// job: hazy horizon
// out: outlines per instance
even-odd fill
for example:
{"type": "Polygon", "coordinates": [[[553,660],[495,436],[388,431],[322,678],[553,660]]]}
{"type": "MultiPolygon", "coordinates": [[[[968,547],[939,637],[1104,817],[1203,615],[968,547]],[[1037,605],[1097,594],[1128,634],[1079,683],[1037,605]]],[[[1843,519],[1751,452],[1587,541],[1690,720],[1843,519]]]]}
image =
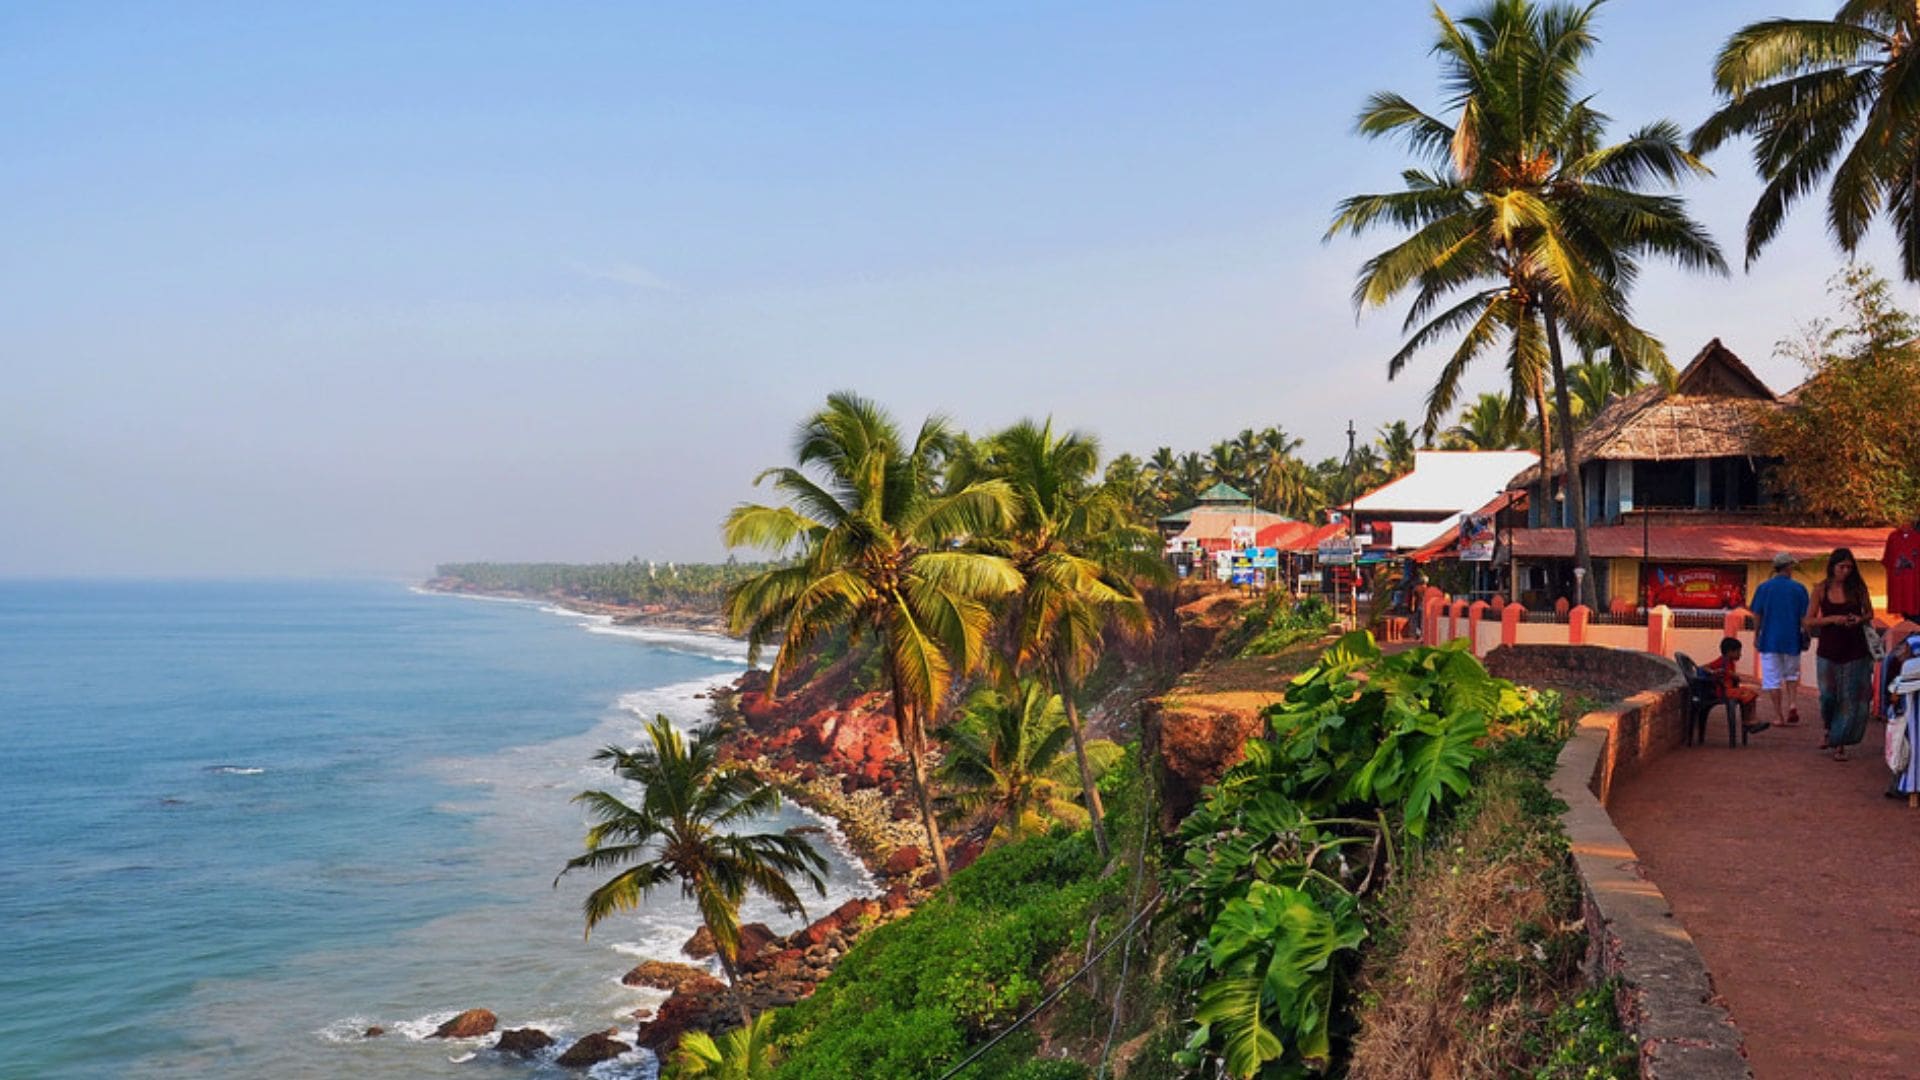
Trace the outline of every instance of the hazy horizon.
{"type": "MultiPolygon", "coordinates": [[[[1347,298],[1356,267],[1394,235],[1321,243],[1337,199],[1395,186],[1405,152],[1349,133],[1365,94],[1390,88],[1439,110],[1427,4],[1397,0],[1364,11],[1257,4],[1035,9],[1029,6],[643,9],[442,5],[152,9],[16,4],[0,15],[0,72],[10,151],[0,182],[9,253],[1,263],[0,576],[421,576],[441,561],[723,560],[718,521],[764,467],[785,461],[792,429],[834,389],[880,400],[906,425],[934,410],[977,432],[1032,414],[1097,433],[1107,453],[1200,449],[1243,428],[1278,425],[1305,439],[1309,459],[1340,454],[1349,418],[1368,434],[1393,419],[1418,420],[1435,355],[1386,380],[1404,308],[1354,314],[1347,298]]],[[[1773,345],[1829,306],[1824,283],[1843,263],[1826,238],[1819,195],[1807,200],[1749,274],[1739,270],[1744,219],[1758,190],[1742,143],[1710,159],[1719,175],[1684,192],[1737,269],[1723,280],[1651,268],[1635,292],[1635,312],[1680,365],[1717,335],[1781,391],[1801,378],[1773,345]]],[[[1603,8],[1590,88],[1618,134],[1663,116],[1690,128],[1710,110],[1709,61],[1729,32],[1761,16],[1830,13],[1831,4],[1732,2],[1669,7],[1619,0],[1603,8]]],[[[1883,226],[1867,253],[1884,271],[1896,268],[1883,226]]],[[[1499,387],[1499,361],[1488,358],[1469,391],[1499,387]]]]}

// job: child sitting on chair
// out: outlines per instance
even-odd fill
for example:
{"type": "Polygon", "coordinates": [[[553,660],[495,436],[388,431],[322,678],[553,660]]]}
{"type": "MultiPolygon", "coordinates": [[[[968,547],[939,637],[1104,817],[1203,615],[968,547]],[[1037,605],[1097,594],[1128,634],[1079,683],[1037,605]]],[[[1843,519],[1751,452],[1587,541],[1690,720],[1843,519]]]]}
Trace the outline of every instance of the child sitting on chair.
{"type": "Polygon", "coordinates": [[[1738,709],[1741,715],[1743,730],[1749,733],[1764,731],[1773,725],[1768,721],[1752,722],[1759,695],[1753,688],[1741,685],[1737,673],[1737,667],[1743,651],[1742,643],[1736,637],[1724,637],[1720,645],[1720,658],[1704,666],[1703,671],[1711,677],[1715,691],[1720,698],[1731,703],[1730,707],[1738,709]]]}

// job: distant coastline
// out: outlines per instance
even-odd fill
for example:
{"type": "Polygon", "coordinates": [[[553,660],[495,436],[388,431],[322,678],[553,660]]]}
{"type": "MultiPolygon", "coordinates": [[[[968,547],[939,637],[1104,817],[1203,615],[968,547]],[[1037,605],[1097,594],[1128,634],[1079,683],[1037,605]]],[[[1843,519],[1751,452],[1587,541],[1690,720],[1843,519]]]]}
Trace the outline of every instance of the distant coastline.
{"type": "Polygon", "coordinates": [[[458,576],[441,575],[421,583],[419,587],[427,591],[455,595],[476,596],[546,603],[588,615],[599,615],[612,619],[614,625],[639,626],[706,634],[739,639],[728,632],[726,620],[717,604],[673,603],[623,604],[593,599],[565,589],[534,590],[480,586],[458,576]]]}

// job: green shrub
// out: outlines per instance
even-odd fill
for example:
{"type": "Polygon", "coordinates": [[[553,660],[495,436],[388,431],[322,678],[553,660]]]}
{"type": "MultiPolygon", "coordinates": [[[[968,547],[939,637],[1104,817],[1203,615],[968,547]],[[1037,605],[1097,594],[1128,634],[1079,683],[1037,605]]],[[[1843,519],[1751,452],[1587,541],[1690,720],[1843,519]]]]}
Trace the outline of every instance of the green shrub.
{"type": "Polygon", "coordinates": [[[1240,624],[1226,643],[1226,652],[1242,656],[1264,656],[1275,655],[1300,642],[1314,640],[1324,636],[1334,621],[1333,612],[1320,597],[1312,596],[1297,600],[1283,590],[1270,592],[1262,602],[1247,609],[1240,624]]]}
{"type": "Polygon", "coordinates": [[[1555,1012],[1548,1022],[1548,1037],[1552,1043],[1550,1058],[1535,1073],[1536,1080],[1629,1080],[1640,1075],[1638,1047],[1631,1036],[1623,1030],[1615,1006],[1618,984],[1613,980],[1584,992],[1555,1012]]]}
{"type": "Polygon", "coordinates": [[[1179,1060],[1190,1069],[1218,1061],[1233,1078],[1329,1068],[1349,1010],[1347,983],[1367,933],[1364,904],[1390,872],[1395,852],[1424,841],[1430,826],[1468,792],[1492,732],[1532,730],[1543,704],[1505,681],[1494,678],[1459,645],[1382,655],[1369,634],[1356,631],[1335,642],[1266,715],[1271,736],[1246,744],[1244,760],[1226,774],[1182,825],[1183,858],[1166,873],[1169,894],[1196,946],[1179,971],[1194,993],[1196,1026],[1179,1060]]]}
{"type": "MultiPolygon", "coordinates": [[[[1021,1014],[1043,996],[1043,973],[1054,956],[1083,948],[1092,906],[1125,888],[1124,875],[1099,876],[1102,865],[1089,833],[1058,831],[987,852],[907,918],[873,930],[854,946],[813,996],[775,1014],[775,1032],[784,1057],[776,1075],[784,1080],[826,1080],[855,1074],[905,1078],[937,1076],[960,1059],[968,1047],[1021,1014]]],[[[1059,1062],[1034,1062],[1030,1080],[1052,1080],[1081,1074],[1059,1071],[1059,1062]]],[[[1010,1076],[1011,1063],[990,1074],[997,1080],[1010,1076]]],[[[967,1075],[989,1076],[975,1067],[967,1075]]]]}

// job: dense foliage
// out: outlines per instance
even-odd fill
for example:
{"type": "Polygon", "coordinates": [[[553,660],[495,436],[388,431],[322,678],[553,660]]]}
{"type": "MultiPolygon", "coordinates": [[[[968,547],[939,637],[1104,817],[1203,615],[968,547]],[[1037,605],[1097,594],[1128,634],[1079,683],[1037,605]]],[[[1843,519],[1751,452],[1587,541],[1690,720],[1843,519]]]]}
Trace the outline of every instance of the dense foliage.
{"type": "Polygon", "coordinates": [[[1791,506],[1820,520],[1840,524],[1879,525],[1920,518],[1920,425],[1914,422],[1916,393],[1920,393],[1920,319],[1898,306],[1888,282],[1867,267],[1855,265],[1835,277],[1830,287],[1846,313],[1844,323],[1816,321],[1804,327],[1800,338],[1782,347],[1808,366],[1811,376],[1798,392],[1795,407],[1772,414],[1763,433],[1771,452],[1782,459],[1772,477],[1791,506]]]}
{"type": "Polygon", "coordinates": [[[1342,638],[1267,712],[1270,737],[1248,743],[1245,760],[1227,773],[1183,824],[1184,862],[1166,874],[1172,905],[1197,944],[1181,971],[1195,990],[1195,1026],[1182,1060],[1190,1069],[1218,1065],[1234,1077],[1281,1076],[1328,1067],[1348,1003],[1347,987],[1366,929],[1363,906],[1393,872],[1395,849],[1423,839],[1435,815],[1465,794],[1490,732],[1525,721],[1538,706],[1511,684],[1491,677],[1463,648],[1421,648],[1385,657],[1363,631],[1342,638]]]}
{"type": "Polygon", "coordinates": [[[765,564],[730,561],[722,564],[659,563],[636,559],[623,563],[585,564],[537,563],[445,563],[435,568],[436,577],[456,580],[484,592],[566,596],[605,603],[631,605],[664,604],[718,611],[726,588],[766,569],[765,564]]]}
{"type": "Polygon", "coordinates": [[[1317,595],[1298,599],[1283,590],[1273,590],[1244,614],[1241,622],[1226,643],[1228,649],[1239,656],[1271,656],[1299,643],[1316,639],[1326,634],[1334,622],[1334,614],[1330,606],[1317,595]]]}
{"type": "MultiPolygon", "coordinates": [[[[863,937],[811,997],[776,1014],[775,1031],[784,1056],[776,1074],[782,1080],[840,1080],[856,1062],[861,1076],[935,1077],[962,1059],[970,1046],[1029,1007],[1042,996],[1049,960],[1061,954],[1076,955],[1084,946],[1090,912],[1126,887],[1122,875],[1099,876],[1103,866],[1089,833],[1062,830],[989,851],[906,919],[877,928],[863,937]]],[[[975,1078],[1006,1076],[1011,1056],[997,1055],[963,1075],[975,1078]]]]}

